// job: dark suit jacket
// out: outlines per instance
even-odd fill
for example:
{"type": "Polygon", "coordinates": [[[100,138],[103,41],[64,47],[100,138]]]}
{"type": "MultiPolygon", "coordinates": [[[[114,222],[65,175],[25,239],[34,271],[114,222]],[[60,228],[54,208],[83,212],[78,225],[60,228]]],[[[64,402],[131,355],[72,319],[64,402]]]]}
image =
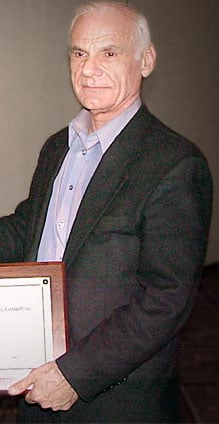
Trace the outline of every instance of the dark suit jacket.
{"type": "MultiPolygon", "coordinates": [[[[69,412],[54,415],[64,422],[82,422],[86,423],[121,422],[176,422],[175,408],[176,404],[175,367],[176,335],[190,313],[197,287],[205,255],[211,212],[212,185],[207,163],[203,155],[194,145],[165,126],[142,106],[140,110],[116,139],[104,156],[86,191],[69,238],[64,257],[67,269],[68,312],[70,335],[70,351],[56,362],[63,373],[82,398],[69,412]]],[[[48,140],[42,149],[36,171],[34,175],[28,200],[19,205],[14,215],[0,219],[0,259],[5,262],[35,260],[54,180],[59,170],[67,151],[67,129],[63,129],[48,140]]],[[[26,422],[36,422],[40,409],[27,406],[33,421],[26,422]]],[[[45,421],[49,422],[49,412],[45,412],[45,421]]]]}

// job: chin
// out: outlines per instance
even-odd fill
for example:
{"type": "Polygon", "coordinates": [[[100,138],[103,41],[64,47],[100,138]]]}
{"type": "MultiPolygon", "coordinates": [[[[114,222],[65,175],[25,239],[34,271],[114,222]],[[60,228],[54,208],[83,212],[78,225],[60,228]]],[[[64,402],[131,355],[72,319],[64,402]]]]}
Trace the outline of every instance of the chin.
{"type": "Polygon", "coordinates": [[[108,106],[103,104],[104,103],[97,103],[99,104],[92,102],[84,102],[83,104],[85,108],[90,110],[90,111],[94,113],[97,112],[106,111],[110,108],[108,106]]]}

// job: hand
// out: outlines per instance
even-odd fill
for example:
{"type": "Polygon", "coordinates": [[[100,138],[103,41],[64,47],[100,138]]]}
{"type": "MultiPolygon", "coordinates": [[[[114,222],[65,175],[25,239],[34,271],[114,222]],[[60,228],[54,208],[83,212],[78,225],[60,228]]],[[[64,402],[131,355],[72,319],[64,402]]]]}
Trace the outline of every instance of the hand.
{"type": "Polygon", "coordinates": [[[49,362],[31,371],[26,377],[9,387],[8,393],[11,395],[17,395],[27,391],[25,398],[26,402],[31,404],[38,403],[43,409],[50,408],[54,411],[62,410],[65,411],[69,409],[78,399],[78,395],[65,378],[55,362],[49,362]]]}

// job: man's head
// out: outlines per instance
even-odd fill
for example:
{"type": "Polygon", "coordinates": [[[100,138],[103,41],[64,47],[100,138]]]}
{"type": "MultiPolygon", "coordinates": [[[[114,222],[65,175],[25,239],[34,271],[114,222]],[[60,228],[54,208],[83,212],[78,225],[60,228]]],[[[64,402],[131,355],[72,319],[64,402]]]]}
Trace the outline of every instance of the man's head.
{"type": "Polygon", "coordinates": [[[150,40],[150,33],[146,19],[134,9],[118,2],[95,2],[83,6],[78,9],[71,25],[70,34],[70,62],[73,87],[76,95],[82,105],[91,111],[91,115],[106,122],[125,110],[139,96],[142,77],[147,77],[152,71],[154,67],[156,54],[150,40]]]}

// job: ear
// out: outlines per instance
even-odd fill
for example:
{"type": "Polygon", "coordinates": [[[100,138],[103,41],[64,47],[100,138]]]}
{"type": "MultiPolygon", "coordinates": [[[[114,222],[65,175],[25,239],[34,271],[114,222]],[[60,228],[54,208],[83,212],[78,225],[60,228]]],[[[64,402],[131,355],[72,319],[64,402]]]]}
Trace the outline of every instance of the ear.
{"type": "Polygon", "coordinates": [[[149,76],[152,72],[155,66],[156,58],[156,52],[154,47],[153,44],[150,44],[144,52],[142,57],[141,64],[141,73],[143,78],[145,78],[149,76]]]}

